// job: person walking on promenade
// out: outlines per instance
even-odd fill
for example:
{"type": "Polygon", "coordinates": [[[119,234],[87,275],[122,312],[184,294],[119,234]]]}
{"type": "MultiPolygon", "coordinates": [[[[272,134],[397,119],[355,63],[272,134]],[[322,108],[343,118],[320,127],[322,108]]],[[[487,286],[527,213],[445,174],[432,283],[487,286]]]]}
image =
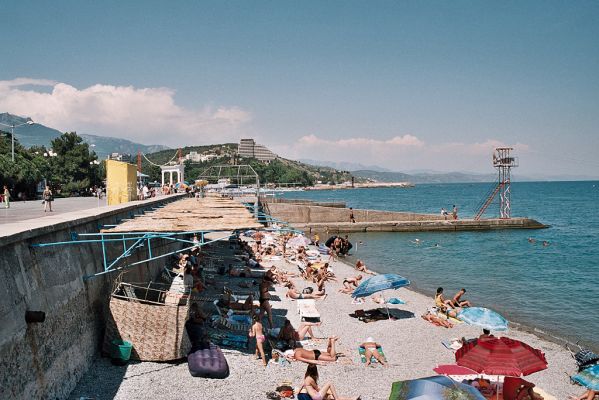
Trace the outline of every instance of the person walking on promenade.
{"type": "Polygon", "coordinates": [[[452,215],[454,220],[457,220],[458,218],[458,208],[455,206],[457,205],[453,205],[452,215]]]}
{"type": "Polygon", "coordinates": [[[50,212],[54,211],[52,209],[53,194],[49,186],[46,186],[46,187],[42,195],[44,204],[44,212],[50,211],[50,212]]]}
{"type": "Polygon", "coordinates": [[[5,208],[7,209],[10,208],[10,192],[6,184],[3,187],[3,199],[5,204],[5,208]]]}
{"type": "Polygon", "coordinates": [[[355,219],[353,209],[351,206],[349,209],[350,213],[349,215],[350,221],[351,223],[355,223],[356,222],[355,219]]]}

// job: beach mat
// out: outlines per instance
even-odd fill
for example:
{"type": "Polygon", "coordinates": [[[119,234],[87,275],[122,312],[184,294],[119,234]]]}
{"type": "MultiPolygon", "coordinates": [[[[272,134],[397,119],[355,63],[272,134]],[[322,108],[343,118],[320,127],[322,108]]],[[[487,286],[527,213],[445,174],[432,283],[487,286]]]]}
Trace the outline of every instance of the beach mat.
{"type": "MultiPolygon", "coordinates": [[[[358,350],[360,357],[362,363],[366,363],[367,359],[366,361],[365,348],[360,346],[359,345],[358,350]]],[[[388,360],[387,359],[381,346],[377,346],[377,350],[381,355],[386,362],[388,360]]],[[[371,363],[380,363],[373,357],[371,357],[371,363]]]]}

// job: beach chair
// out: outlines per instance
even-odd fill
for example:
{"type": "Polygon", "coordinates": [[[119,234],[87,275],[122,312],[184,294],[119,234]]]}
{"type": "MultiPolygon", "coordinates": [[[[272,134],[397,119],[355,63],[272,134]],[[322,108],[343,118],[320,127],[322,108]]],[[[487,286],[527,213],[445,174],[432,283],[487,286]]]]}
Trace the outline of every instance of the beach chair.
{"type": "Polygon", "coordinates": [[[312,320],[320,320],[320,314],[317,309],[314,299],[301,299],[297,301],[297,309],[300,316],[301,320],[305,321],[307,319],[312,320]]]}

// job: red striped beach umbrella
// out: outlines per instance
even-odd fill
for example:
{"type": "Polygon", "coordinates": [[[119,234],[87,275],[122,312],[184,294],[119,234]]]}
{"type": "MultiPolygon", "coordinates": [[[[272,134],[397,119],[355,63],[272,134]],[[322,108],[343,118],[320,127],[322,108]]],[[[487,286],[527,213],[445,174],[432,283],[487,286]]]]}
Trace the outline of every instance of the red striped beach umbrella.
{"type": "Polygon", "coordinates": [[[547,368],[547,362],[543,352],[528,345],[520,341],[505,337],[480,340],[475,340],[464,344],[455,354],[457,364],[488,375],[519,376],[528,375],[543,370],[547,368]]]}

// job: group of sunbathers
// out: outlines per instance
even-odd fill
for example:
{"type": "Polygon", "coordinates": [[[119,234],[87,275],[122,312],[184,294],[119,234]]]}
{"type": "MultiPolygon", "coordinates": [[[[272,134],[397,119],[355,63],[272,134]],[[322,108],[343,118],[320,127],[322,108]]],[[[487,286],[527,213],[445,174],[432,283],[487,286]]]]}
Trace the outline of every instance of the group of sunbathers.
{"type": "Polygon", "coordinates": [[[462,298],[466,291],[465,287],[459,290],[452,299],[445,299],[443,295],[443,288],[439,287],[436,292],[435,299],[435,305],[427,309],[426,313],[422,315],[423,319],[436,325],[447,328],[453,327],[454,325],[449,319],[448,317],[457,318],[457,314],[461,311],[462,308],[471,306],[471,302],[462,298]],[[440,317],[441,313],[444,317],[440,317]]]}

